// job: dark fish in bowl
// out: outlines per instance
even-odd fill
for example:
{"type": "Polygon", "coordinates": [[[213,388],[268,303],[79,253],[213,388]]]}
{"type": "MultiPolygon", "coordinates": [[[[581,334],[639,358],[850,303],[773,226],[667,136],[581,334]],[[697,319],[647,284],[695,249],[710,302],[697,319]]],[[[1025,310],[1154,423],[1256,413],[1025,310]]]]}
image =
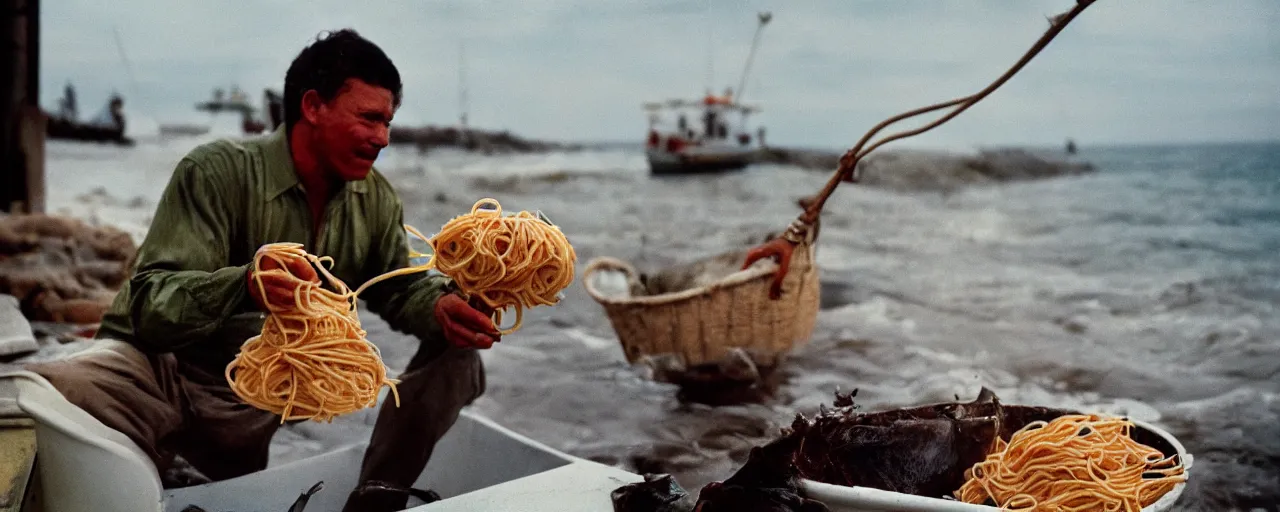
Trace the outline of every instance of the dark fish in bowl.
{"type": "Polygon", "coordinates": [[[787,436],[752,449],[745,464],[733,475],[722,482],[712,482],[702,488],[696,500],[669,475],[646,475],[645,482],[630,484],[617,489],[611,495],[615,512],[828,512],[828,508],[821,503],[804,497],[799,489],[799,477],[791,460],[799,442],[799,437],[787,436]]]}
{"type": "Polygon", "coordinates": [[[1006,406],[988,388],[982,388],[977,399],[967,403],[945,403],[871,413],[858,413],[852,399],[857,390],[847,395],[837,395],[834,410],[823,410],[811,420],[798,416],[788,434],[803,439],[793,459],[802,478],[833,485],[866,487],[899,493],[947,499],[965,482],[964,471],[986,458],[998,437],[1007,440],[1018,429],[1033,421],[1052,419],[1072,412],[1038,407],[1006,406]]]}
{"type": "Polygon", "coordinates": [[[693,510],[696,499],[680,486],[670,474],[645,474],[645,481],[626,485],[614,490],[611,494],[614,512],[689,512],[693,510]]]}

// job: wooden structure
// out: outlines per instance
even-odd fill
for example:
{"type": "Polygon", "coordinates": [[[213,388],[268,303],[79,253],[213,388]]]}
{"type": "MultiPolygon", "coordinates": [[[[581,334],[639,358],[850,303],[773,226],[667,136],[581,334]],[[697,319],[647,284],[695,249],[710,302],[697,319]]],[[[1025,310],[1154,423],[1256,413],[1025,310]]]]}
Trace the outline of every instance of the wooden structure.
{"type": "Polygon", "coordinates": [[[16,512],[42,509],[35,503],[37,499],[33,491],[38,484],[38,476],[35,469],[37,444],[36,427],[35,421],[27,416],[16,404],[16,386],[0,378],[0,512],[16,512]]]}
{"type": "Polygon", "coordinates": [[[39,0],[0,0],[0,78],[0,91],[0,210],[12,213],[39,213],[45,210],[44,161],[44,143],[47,119],[39,105],[39,0]]]}
{"type": "MultiPolygon", "coordinates": [[[[44,212],[44,149],[45,117],[38,104],[39,76],[39,0],[1,0],[0,5],[0,212],[17,213],[44,212]]],[[[0,512],[15,512],[21,510],[39,510],[39,505],[33,504],[34,495],[29,492],[38,477],[34,471],[36,451],[35,423],[17,408],[10,393],[0,383],[0,512]]]]}

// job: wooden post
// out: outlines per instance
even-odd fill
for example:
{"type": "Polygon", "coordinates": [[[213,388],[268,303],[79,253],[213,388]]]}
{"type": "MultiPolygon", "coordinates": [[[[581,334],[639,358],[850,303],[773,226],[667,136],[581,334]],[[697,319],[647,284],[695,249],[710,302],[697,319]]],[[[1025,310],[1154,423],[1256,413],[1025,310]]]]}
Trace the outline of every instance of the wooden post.
{"type": "Polygon", "coordinates": [[[20,110],[18,117],[18,152],[23,158],[24,167],[20,170],[24,174],[26,189],[26,204],[25,213],[44,213],[46,208],[45,163],[45,143],[48,117],[38,106],[24,105],[20,110]]]}
{"type": "Polygon", "coordinates": [[[11,77],[0,81],[0,209],[14,213],[44,212],[44,145],[47,120],[39,105],[39,0],[0,0],[0,76],[11,77]]]}

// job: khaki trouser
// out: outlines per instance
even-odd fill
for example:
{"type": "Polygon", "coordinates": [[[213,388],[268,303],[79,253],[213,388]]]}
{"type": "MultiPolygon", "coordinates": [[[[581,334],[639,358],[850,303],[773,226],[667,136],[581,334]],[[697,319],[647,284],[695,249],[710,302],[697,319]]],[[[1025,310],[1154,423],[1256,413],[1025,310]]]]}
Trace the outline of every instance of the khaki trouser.
{"type": "MultiPolygon", "coordinates": [[[[270,441],[280,423],[280,417],[245,404],[230,390],[222,374],[214,375],[179,361],[171,354],[145,354],[125,343],[102,339],[100,349],[78,357],[25,365],[27,369],[46,378],[70,401],[110,427],[122,432],[150,456],[162,473],[171,465],[174,455],[180,455],[208,478],[218,481],[261,470],[267,467],[270,441]]],[[[401,402],[398,408],[392,400],[383,403],[362,465],[360,482],[375,480],[402,487],[411,487],[427,464],[436,443],[455,422],[462,408],[485,392],[484,370],[478,353],[472,349],[423,350],[413,358],[397,386],[401,402]]],[[[397,493],[370,493],[358,496],[354,491],[345,510],[378,511],[403,510],[408,497],[397,493]]]]}

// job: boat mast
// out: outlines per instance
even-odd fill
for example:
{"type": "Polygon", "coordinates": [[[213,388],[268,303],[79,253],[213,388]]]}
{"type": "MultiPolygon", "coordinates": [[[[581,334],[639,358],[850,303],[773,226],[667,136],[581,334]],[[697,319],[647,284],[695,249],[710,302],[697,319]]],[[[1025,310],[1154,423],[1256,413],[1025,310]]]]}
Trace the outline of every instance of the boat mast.
{"type": "Polygon", "coordinates": [[[471,142],[471,133],[467,128],[467,110],[471,108],[467,101],[467,48],[466,41],[459,40],[458,43],[458,133],[457,140],[460,145],[465,146],[471,142]]]}
{"type": "Polygon", "coordinates": [[[758,15],[758,23],[740,81],[738,89],[734,91],[735,95],[734,101],[739,102],[744,95],[743,93],[752,62],[756,52],[763,28],[770,21],[772,16],[770,12],[760,12],[758,15]]]}
{"type": "Polygon", "coordinates": [[[464,143],[468,137],[468,93],[466,80],[465,41],[459,41],[459,68],[458,72],[459,82],[459,133],[464,143]]]}
{"type": "Polygon", "coordinates": [[[711,94],[713,90],[715,81],[714,78],[714,18],[712,15],[711,0],[707,0],[705,4],[705,18],[703,26],[706,30],[708,39],[707,44],[707,64],[706,89],[707,93],[711,94]]]}

